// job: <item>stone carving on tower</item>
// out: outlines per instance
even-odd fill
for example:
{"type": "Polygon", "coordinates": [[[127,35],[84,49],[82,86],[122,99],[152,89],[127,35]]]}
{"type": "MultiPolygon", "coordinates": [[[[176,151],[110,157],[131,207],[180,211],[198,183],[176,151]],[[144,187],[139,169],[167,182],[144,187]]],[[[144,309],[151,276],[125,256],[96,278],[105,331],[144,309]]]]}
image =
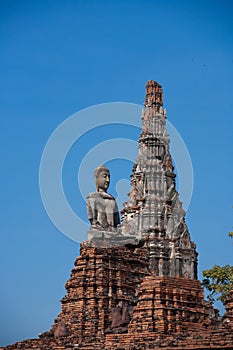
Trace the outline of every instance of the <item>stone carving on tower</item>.
{"type": "Polygon", "coordinates": [[[185,220],[185,212],[176,189],[175,175],[169,148],[170,141],[166,129],[166,111],[163,107],[163,94],[162,87],[151,79],[146,86],[145,108],[142,113],[142,130],[138,142],[139,147],[138,156],[133,167],[131,178],[131,187],[128,201],[124,203],[124,207],[121,212],[122,216],[122,234],[133,235],[142,239],[148,247],[150,254],[150,267],[158,276],[182,276],[195,279],[197,278],[197,257],[196,246],[190,239],[190,235],[185,220]]]}

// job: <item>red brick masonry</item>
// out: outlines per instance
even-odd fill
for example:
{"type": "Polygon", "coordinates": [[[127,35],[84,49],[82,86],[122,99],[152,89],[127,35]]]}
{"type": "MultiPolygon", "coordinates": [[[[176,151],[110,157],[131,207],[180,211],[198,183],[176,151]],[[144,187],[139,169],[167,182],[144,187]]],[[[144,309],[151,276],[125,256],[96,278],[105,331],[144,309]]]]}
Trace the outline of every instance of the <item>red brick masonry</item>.
{"type": "Polygon", "coordinates": [[[93,248],[86,243],[82,243],[80,251],[80,256],[76,259],[74,268],[66,285],[67,292],[62,301],[62,309],[50,331],[41,335],[39,339],[26,340],[0,349],[60,350],[87,349],[105,350],[174,349],[233,349],[233,293],[229,296],[226,306],[226,314],[219,321],[215,311],[209,303],[204,301],[203,288],[198,280],[187,279],[183,277],[154,276],[153,272],[149,272],[148,251],[142,247],[93,248]]]}

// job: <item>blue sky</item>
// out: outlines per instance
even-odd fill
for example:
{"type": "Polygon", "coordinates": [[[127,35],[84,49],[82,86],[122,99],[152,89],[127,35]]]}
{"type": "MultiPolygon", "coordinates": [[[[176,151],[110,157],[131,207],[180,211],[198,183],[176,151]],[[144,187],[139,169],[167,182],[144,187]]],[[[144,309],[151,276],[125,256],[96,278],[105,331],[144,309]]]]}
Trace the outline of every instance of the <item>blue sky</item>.
{"type": "MultiPolygon", "coordinates": [[[[64,285],[69,276],[75,258],[79,253],[78,245],[60,233],[50,220],[42,204],[39,187],[39,168],[41,156],[46,143],[52,133],[67,117],[84,108],[106,102],[125,102],[143,104],[146,80],[154,79],[163,86],[168,119],[175,127],[183,138],[191,156],[194,172],[194,191],[186,218],[192,239],[196,242],[199,255],[199,272],[216,264],[232,264],[232,243],[227,236],[233,225],[232,137],[233,121],[233,6],[231,0],[181,1],[156,0],[124,1],[75,1],[55,0],[34,2],[26,1],[2,0],[0,6],[0,63],[1,91],[0,95],[1,169],[1,291],[0,346],[27,338],[36,337],[38,333],[48,330],[60,310],[59,300],[65,295],[64,285]]],[[[84,203],[78,195],[76,171],[81,160],[78,154],[88,144],[101,139],[103,133],[112,135],[110,130],[98,129],[72,148],[64,166],[64,189],[68,199],[75,211],[85,212],[84,203]],[[77,159],[74,154],[77,146],[77,159]]],[[[138,138],[134,129],[126,130],[122,127],[115,130],[120,137],[138,138]]],[[[110,192],[115,194],[114,181],[120,177],[119,166],[112,164],[113,179],[110,192]]],[[[124,170],[124,176],[130,176],[131,165],[126,162],[120,165],[124,170]]]]}

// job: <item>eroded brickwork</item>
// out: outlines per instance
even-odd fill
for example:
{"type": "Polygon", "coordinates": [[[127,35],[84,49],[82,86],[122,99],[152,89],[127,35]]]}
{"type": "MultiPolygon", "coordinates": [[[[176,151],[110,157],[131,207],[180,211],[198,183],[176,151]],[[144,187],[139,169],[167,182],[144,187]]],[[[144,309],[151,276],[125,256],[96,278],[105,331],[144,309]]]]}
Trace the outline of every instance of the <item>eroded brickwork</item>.
{"type": "Polygon", "coordinates": [[[226,307],[227,311],[221,322],[218,320],[214,309],[204,300],[203,289],[199,281],[179,277],[157,276],[149,271],[148,251],[143,247],[115,247],[105,249],[89,247],[88,242],[83,244],[70,277],[66,284],[67,294],[62,300],[62,309],[51,330],[41,335],[40,339],[29,340],[5,347],[6,350],[25,349],[61,350],[82,349],[110,350],[114,349],[125,350],[154,349],[158,348],[169,349],[233,349],[232,314],[233,298],[229,296],[226,307]]]}
{"type": "Polygon", "coordinates": [[[136,294],[141,282],[145,276],[149,274],[147,252],[141,248],[127,248],[123,246],[105,249],[90,247],[86,244],[82,244],[80,253],[82,254],[76,259],[74,269],[72,270],[71,277],[66,284],[67,293],[62,302],[62,311],[59,317],[67,327],[69,334],[75,334],[77,342],[89,342],[103,339],[104,332],[108,328],[110,332],[113,319],[112,310],[116,308],[120,308],[127,307],[129,311],[133,308],[136,302],[136,294]]]}

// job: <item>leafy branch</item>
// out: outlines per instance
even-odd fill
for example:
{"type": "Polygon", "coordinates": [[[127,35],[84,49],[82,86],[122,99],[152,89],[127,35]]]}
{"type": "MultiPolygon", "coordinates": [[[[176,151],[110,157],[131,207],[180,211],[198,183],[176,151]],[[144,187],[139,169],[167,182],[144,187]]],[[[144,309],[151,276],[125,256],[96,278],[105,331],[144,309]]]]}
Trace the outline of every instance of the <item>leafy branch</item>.
{"type": "Polygon", "coordinates": [[[208,270],[203,271],[202,274],[204,278],[202,282],[202,284],[210,293],[208,296],[209,301],[214,302],[216,299],[222,301],[224,305],[225,303],[225,299],[228,294],[232,289],[233,291],[233,266],[227,265],[221,267],[217,265],[215,265],[215,266],[208,270]]]}

